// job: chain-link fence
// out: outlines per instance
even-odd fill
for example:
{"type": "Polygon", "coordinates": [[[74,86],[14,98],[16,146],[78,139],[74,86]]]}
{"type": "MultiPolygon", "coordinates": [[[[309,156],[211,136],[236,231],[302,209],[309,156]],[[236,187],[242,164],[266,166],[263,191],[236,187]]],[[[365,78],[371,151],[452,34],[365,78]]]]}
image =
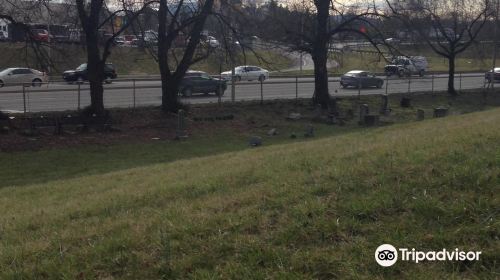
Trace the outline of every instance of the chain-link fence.
{"type": "MultiPolygon", "coordinates": [[[[26,86],[20,85],[0,88],[0,111],[32,112],[78,110],[90,104],[89,83],[79,84],[68,84],[61,81],[43,84],[39,87],[26,86]]],[[[247,81],[235,82],[234,93],[229,81],[224,95],[219,98],[214,93],[204,94],[194,94],[189,97],[180,97],[181,101],[187,104],[210,103],[222,103],[238,101],[261,101],[279,99],[310,98],[314,91],[314,76],[279,76],[263,81],[247,81]]],[[[143,78],[139,79],[124,79],[116,80],[111,84],[104,84],[104,102],[106,108],[131,108],[149,106],[157,106],[161,104],[161,82],[156,78],[152,79],[143,78]]],[[[384,81],[382,88],[341,88],[339,77],[329,77],[329,89],[332,96],[354,96],[358,95],[430,92],[446,91],[448,86],[448,76],[430,74],[423,77],[408,77],[404,78],[390,77],[381,77],[384,81]]],[[[484,88],[492,85],[486,83],[484,74],[458,73],[455,77],[455,87],[458,91],[484,88]]]]}

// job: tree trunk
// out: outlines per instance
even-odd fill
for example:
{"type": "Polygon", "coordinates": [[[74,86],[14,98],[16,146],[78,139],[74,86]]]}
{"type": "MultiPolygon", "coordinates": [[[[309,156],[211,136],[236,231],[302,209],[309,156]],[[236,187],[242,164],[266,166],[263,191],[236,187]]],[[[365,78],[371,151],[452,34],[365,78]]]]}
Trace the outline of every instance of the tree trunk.
{"type": "MultiPolygon", "coordinates": [[[[330,104],[330,99],[328,85],[328,74],[327,67],[328,47],[329,39],[328,28],[329,8],[330,0],[316,0],[314,2],[317,10],[316,19],[316,30],[312,56],[314,64],[315,88],[313,99],[313,103],[321,105],[322,109],[328,109],[330,105],[336,106],[334,104],[330,104]]],[[[331,110],[335,110],[337,108],[330,108],[331,110]]]]}
{"type": "Polygon", "coordinates": [[[90,86],[90,96],[91,98],[90,113],[95,114],[100,116],[104,114],[103,89],[104,63],[101,59],[100,54],[99,45],[99,41],[97,27],[94,23],[90,22],[87,25],[88,28],[85,30],[86,34],[87,58],[87,68],[88,78],[90,86]]]}
{"type": "Polygon", "coordinates": [[[455,70],[455,55],[452,55],[448,57],[449,63],[449,70],[448,89],[448,93],[453,96],[456,96],[457,94],[454,84],[455,70]]]}

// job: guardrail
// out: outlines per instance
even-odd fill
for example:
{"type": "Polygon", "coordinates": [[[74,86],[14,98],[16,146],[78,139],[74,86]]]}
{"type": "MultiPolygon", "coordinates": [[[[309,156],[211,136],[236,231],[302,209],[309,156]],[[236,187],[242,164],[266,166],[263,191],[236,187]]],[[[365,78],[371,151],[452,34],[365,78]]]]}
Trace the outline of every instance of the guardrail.
{"type": "MultiPolygon", "coordinates": [[[[29,84],[0,88],[0,110],[24,112],[79,110],[91,103],[89,95],[90,89],[88,84],[68,84],[64,82],[43,83],[41,87],[31,87],[29,84]]],[[[205,103],[219,103],[249,100],[261,101],[275,99],[310,98],[314,91],[314,77],[275,77],[262,82],[235,82],[235,90],[233,94],[230,81],[224,96],[217,98],[214,94],[193,96],[189,98],[180,97],[181,101],[188,104],[205,103]]],[[[157,106],[161,104],[161,82],[156,79],[119,79],[110,84],[104,84],[104,100],[106,108],[134,108],[142,106],[157,106]]],[[[383,88],[354,88],[344,89],[339,85],[340,77],[329,77],[329,88],[332,96],[352,96],[370,94],[410,94],[420,92],[429,92],[446,91],[448,77],[443,75],[429,75],[424,77],[411,77],[407,78],[383,77],[384,83],[383,88]]],[[[457,91],[484,88],[491,85],[485,83],[484,74],[458,73],[455,78],[455,83],[457,91]]]]}

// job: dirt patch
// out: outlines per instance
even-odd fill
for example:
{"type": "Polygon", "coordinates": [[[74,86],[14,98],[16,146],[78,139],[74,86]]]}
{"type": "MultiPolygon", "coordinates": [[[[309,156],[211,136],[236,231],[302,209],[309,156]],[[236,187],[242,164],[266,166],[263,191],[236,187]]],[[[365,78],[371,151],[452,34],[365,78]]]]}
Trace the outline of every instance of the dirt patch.
{"type": "MultiPolygon", "coordinates": [[[[93,127],[84,132],[76,125],[64,125],[62,134],[55,134],[55,126],[39,127],[32,130],[30,119],[42,117],[48,119],[61,117],[70,115],[77,116],[79,112],[49,113],[23,115],[15,114],[9,115],[10,121],[0,121],[0,126],[9,127],[8,131],[0,134],[0,151],[9,152],[70,147],[82,145],[109,145],[129,143],[144,143],[165,140],[175,140],[178,123],[178,115],[163,113],[158,106],[138,109],[118,109],[110,111],[111,119],[111,128],[106,131],[93,127]]],[[[195,135],[205,137],[209,137],[222,131],[230,131],[235,134],[248,134],[255,129],[269,127],[284,121],[288,113],[294,110],[295,103],[289,102],[269,102],[263,105],[248,103],[221,107],[214,105],[205,105],[191,106],[186,112],[185,124],[188,135],[195,135]]],[[[301,105],[303,111],[313,112],[305,100],[301,105]]]]}

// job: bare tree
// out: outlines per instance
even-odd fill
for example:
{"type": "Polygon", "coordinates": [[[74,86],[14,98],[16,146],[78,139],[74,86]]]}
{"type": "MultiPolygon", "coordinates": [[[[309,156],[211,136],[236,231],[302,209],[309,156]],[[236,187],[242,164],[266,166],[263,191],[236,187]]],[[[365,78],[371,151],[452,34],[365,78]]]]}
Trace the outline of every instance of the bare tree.
{"type": "Polygon", "coordinates": [[[455,70],[455,63],[457,56],[471,46],[475,42],[477,37],[487,21],[492,11],[489,0],[456,0],[452,1],[446,0],[397,0],[387,2],[393,13],[393,15],[400,19],[407,27],[415,32],[420,40],[425,42],[435,53],[448,59],[448,70],[449,74],[448,87],[448,93],[454,96],[457,94],[454,84],[455,70]]]}
{"type": "Polygon", "coordinates": [[[374,23],[377,18],[384,16],[380,13],[375,3],[370,1],[351,1],[349,5],[342,1],[322,0],[314,0],[310,1],[304,1],[290,5],[288,14],[282,9],[278,9],[282,15],[276,17],[280,24],[286,31],[286,35],[284,40],[290,43],[292,50],[308,53],[311,55],[314,65],[315,88],[313,98],[314,103],[320,105],[324,109],[329,109],[336,112],[336,106],[335,99],[331,100],[329,92],[327,62],[329,55],[329,48],[330,44],[334,38],[344,33],[354,34],[367,40],[380,52],[381,51],[372,37],[370,33],[366,32],[367,27],[371,29],[376,33],[380,33],[374,23]],[[288,15],[283,19],[283,14],[288,15]],[[290,26],[289,22],[293,22],[290,26]]]}
{"type": "Polygon", "coordinates": [[[90,85],[90,94],[91,98],[90,113],[98,115],[104,115],[104,110],[103,93],[104,69],[107,59],[111,53],[111,48],[113,45],[115,38],[121,34],[134,22],[147,6],[154,2],[146,0],[139,3],[122,0],[114,3],[120,5],[112,9],[108,5],[105,0],[75,0],[81,25],[85,35],[87,54],[87,62],[88,78],[90,85]],[[102,49],[100,42],[102,39],[99,34],[99,30],[106,25],[111,25],[112,34],[109,38],[105,39],[102,49]],[[114,17],[120,14],[124,14],[127,18],[126,23],[116,30],[113,21],[114,17]]]}
{"type": "Polygon", "coordinates": [[[174,5],[168,5],[167,0],[159,0],[158,18],[159,24],[157,57],[161,76],[162,86],[162,109],[167,112],[175,112],[181,107],[178,98],[179,86],[185,74],[189,67],[197,62],[206,58],[209,53],[208,49],[199,48],[200,40],[204,25],[208,17],[212,12],[214,0],[207,0],[203,2],[196,2],[196,6],[191,2],[180,0],[174,5]],[[186,41],[186,45],[182,48],[174,48],[179,39],[186,41]]]}

